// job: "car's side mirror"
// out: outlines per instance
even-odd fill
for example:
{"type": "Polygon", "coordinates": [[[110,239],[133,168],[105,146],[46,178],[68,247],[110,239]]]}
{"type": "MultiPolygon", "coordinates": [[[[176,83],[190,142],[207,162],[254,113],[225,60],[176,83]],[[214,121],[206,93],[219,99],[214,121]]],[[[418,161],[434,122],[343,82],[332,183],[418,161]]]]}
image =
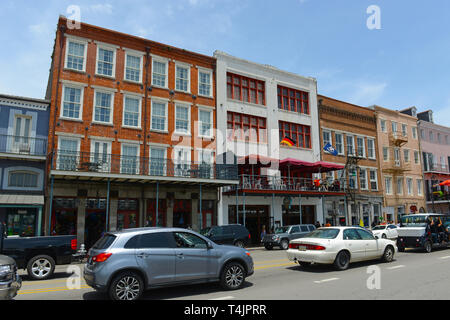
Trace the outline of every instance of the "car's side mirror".
{"type": "Polygon", "coordinates": [[[378,236],[374,236],[375,239],[379,239],[378,236]]]}
{"type": "Polygon", "coordinates": [[[212,242],[208,241],[207,244],[207,249],[213,249],[213,247],[212,242]]]}

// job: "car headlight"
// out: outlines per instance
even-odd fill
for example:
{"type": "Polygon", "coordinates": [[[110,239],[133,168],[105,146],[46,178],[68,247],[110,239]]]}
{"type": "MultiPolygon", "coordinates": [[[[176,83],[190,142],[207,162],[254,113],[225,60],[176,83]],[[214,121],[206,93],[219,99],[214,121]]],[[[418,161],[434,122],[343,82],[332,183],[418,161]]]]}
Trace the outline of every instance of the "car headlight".
{"type": "Polygon", "coordinates": [[[272,239],[273,240],[277,241],[278,240],[278,236],[273,236],[272,239]]]}
{"type": "Polygon", "coordinates": [[[0,274],[4,274],[9,273],[12,271],[12,266],[10,265],[0,265],[0,274]]]}

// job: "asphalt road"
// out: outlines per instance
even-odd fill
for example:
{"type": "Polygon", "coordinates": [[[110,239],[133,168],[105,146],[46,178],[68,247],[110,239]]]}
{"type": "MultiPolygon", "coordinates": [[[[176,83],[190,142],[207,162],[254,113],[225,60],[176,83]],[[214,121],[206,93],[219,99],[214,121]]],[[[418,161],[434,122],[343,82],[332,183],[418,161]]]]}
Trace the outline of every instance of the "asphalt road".
{"type": "MultiPolygon", "coordinates": [[[[408,250],[403,253],[398,253],[392,263],[383,263],[376,261],[352,264],[348,270],[342,271],[336,271],[330,266],[312,266],[305,269],[291,262],[287,259],[285,251],[275,249],[271,251],[258,249],[251,251],[255,264],[255,274],[248,278],[244,288],[234,291],[223,291],[218,284],[204,284],[151,290],[145,293],[143,299],[160,300],[207,300],[211,299],[224,300],[294,300],[315,299],[313,300],[343,299],[448,299],[449,286],[450,254],[450,249],[438,249],[429,254],[414,250],[408,250]]],[[[20,272],[24,283],[15,300],[101,300],[109,298],[104,294],[98,293],[86,285],[83,279],[79,279],[79,289],[71,289],[66,286],[76,285],[77,277],[66,270],[68,266],[57,266],[54,278],[46,281],[30,281],[24,272],[20,272]]],[[[78,266],[82,271],[83,265],[71,265],[71,267],[78,266]]]]}

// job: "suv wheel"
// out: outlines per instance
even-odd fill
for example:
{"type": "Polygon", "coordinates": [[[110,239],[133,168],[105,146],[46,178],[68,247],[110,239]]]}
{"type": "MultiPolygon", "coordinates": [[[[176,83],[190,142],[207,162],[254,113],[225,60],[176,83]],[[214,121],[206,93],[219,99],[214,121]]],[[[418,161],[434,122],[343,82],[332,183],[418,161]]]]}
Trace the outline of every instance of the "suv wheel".
{"type": "Polygon", "coordinates": [[[49,256],[45,255],[38,255],[29,260],[27,267],[27,272],[30,278],[34,280],[43,280],[47,279],[52,276],[55,268],[55,262],[53,258],[49,256]]]}
{"type": "Polygon", "coordinates": [[[244,246],[244,242],[241,240],[237,240],[234,245],[238,247],[243,248],[244,246]]]}
{"type": "Polygon", "coordinates": [[[241,264],[237,262],[231,262],[226,265],[223,270],[221,276],[221,284],[224,289],[228,290],[232,290],[239,289],[243,284],[245,280],[245,270],[241,264]]]}
{"type": "Polygon", "coordinates": [[[432,245],[430,241],[426,241],[424,245],[424,249],[426,253],[430,253],[432,250],[432,245]]]}
{"type": "Polygon", "coordinates": [[[283,239],[280,243],[280,245],[281,249],[286,250],[289,248],[289,241],[285,239],[283,239]]]}
{"type": "Polygon", "coordinates": [[[142,278],[134,272],[128,271],[120,274],[115,277],[111,283],[109,290],[109,294],[111,299],[116,300],[136,300],[140,298],[143,292],[143,288],[144,284],[142,278]]]}

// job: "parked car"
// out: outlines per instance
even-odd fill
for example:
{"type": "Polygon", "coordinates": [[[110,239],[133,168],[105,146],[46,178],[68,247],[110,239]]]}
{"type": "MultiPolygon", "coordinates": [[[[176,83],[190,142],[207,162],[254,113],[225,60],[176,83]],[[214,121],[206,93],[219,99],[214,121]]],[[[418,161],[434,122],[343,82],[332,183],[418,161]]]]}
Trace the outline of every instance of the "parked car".
{"type": "Polygon", "coordinates": [[[240,247],[244,247],[248,245],[251,239],[250,233],[248,229],[242,225],[238,224],[231,224],[229,225],[214,226],[202,229],[199,233],[210,239],[214,242],[218,244],[223,244],[234,245],[240,247]]]}
{"type": "Polygon", "coordinates": [[[77,243],[76,236],[71,235],[65,236],[26,237],[8,237],[3,239],[3,248],[0,248],[0,253],[9,256],[15,260],[19,269],[26,269],[29,277],[34,280],[42,280],[47,279],[52,276],[56,265],[70,264],[77,248],[77,243]]]}
{"type": "Polygon", "coordinates": [[[388,224],[386,225],[378,225],[372,228],[372,232],[373,234],[376,238],[381,238],[395,240],[398,236],[397,225],[388,224]]]}
{"type": "Polygon", "coordinates": [[[339,270],[344,270],[348,268],[350,263],[360,261],[380,259],[386,262],[392,262],[397,249],[395,242],[388,239],[377,239],[368,231],[362,228],[348,227],[328,227],[315,230],[306,237],[291,241],[287,254],[289,260],[294,261],[305,267],[313,263],[318,264],[333,264],[339,270]]]}
{"type": "Polygon", "coordinates": [[[246,278],[254,273],[253,261],[248,250],[233,246],[219,245],[207,238],[193,231],[179,228],[140,228],[107,233],[88,251],[88,260],[84,268],[84,278],[87,284],[96,290],[108,293],[110,298],[116,300],[135,300],[140,298],[144,290],[161,287],[208,282],[219,282],[225,290],[232,290],[242,288],[246,278]]]}
{"type": "Polygon", "coordinates": [[[300,225],[293,225],[280,227],[276,228],[274,234],[266,234],[262,240],[264,245],[267,250],[272,250],[274,246],[280,247],[281,249],[286,250],[288,249],[290,241],[299,238],[303,237],[316,229],[314,225],[310,224],[302,224],[300,225]]]}
{"type": "Polygon", "coordinates": [[[17,267],[16,263],[13,259],[9,257],[4,255],[0,255],[0,300],[9,300],[14,298],[17,294],[21,287],[22,283],[20,276],[17,273],[17,267]]]}

